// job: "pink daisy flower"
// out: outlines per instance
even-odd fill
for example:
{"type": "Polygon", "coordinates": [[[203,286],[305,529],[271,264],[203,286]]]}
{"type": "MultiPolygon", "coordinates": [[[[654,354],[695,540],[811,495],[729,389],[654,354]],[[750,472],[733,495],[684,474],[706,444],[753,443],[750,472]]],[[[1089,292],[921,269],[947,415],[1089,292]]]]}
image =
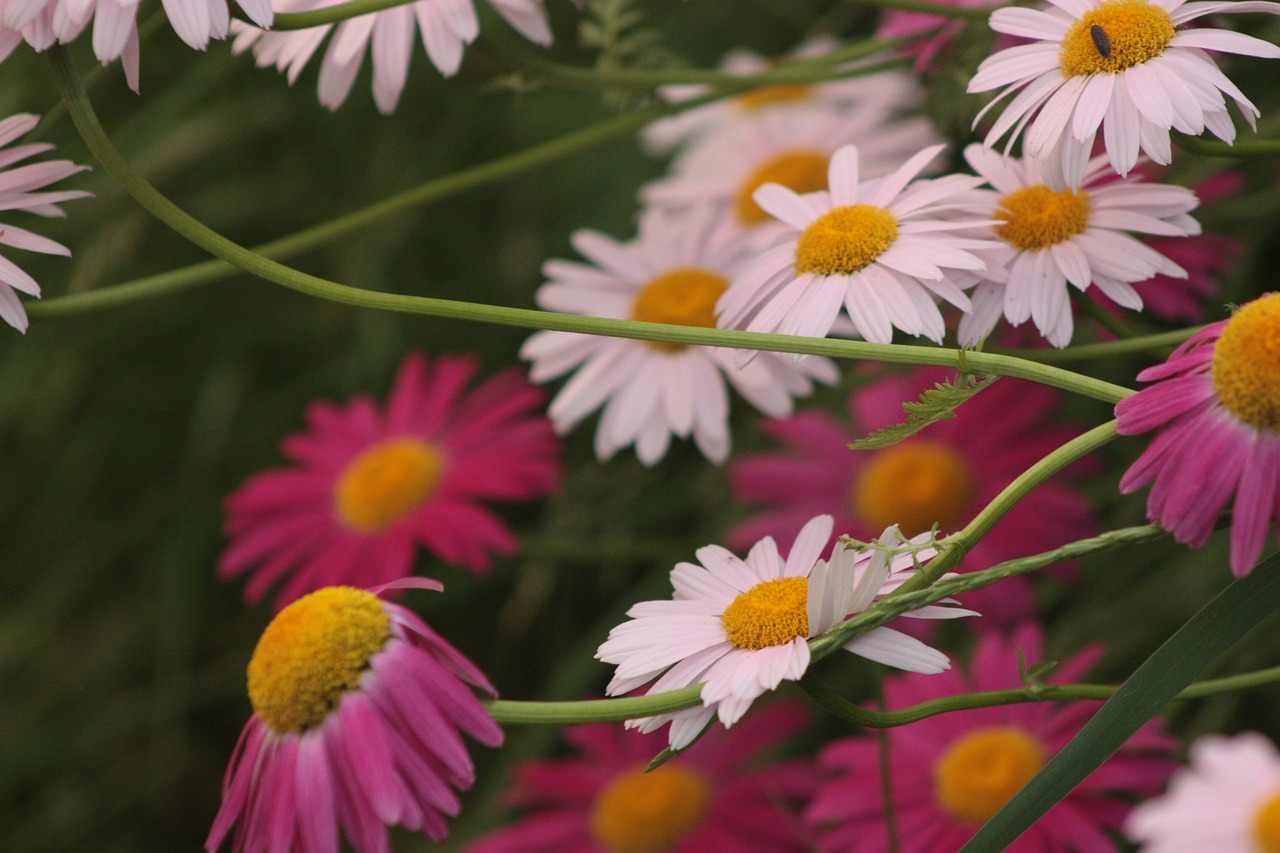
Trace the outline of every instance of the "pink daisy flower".
{"type": "MultiPolygon", "coordinates": [[[[849,442],[903,421],[902,403],[955,374],[942,368],[923,368],[871,382],[849,396],[847,421],[810,408],[787,419],[764,422],[763,429],[781,445],[779,450],[741,456],[729,467],[734,493],[743,504],[758,505],[758,512],[729,532],[726,540],[736,549],[767,535],[786,542],[816,513],[834,514],[837,529],[866,542],[889,524],[899,524],[905,536],[921,534],[937,524],[942,534],[955,532],[1029,466],[1079,432],[1054,414],[1060,397],[1052,388],[1005,377],[959,407],[955,418],[933,424],[913,437],[880,450],[849,450],[849,442]]],[[[1089,502],[1071,486],[1071,480],[1088,471],[1077,463],[1067,473],[1039,487],[1008,513],[968,554],[959,570],[986,568],[999,562],[1048,550],[1097,532],[1089,502]]],[[[1029,579],[1016,577],[964,595],[964,602],[1001,627],[1011,626],[1037,612],[1029,579]]]]}
{"type": "Polygon", "coordinates": [[[1169,530],[1179,542],[1199,548],[1207,541],[1219,514],[1234,499],[1231,533],[1231,566],[1236,577],[1247,575],[1260,557],[1271,521],[1280,516],[1280,295],[1271,292],[1249,303],[1229,319],[1207,327],[1182,345],[1163,363],[1137,374],[1141,380],[1158,382],[1117,404],[1118,432],[1129,436],[1156,429],[1154,440],[1121,478],[1120,488],[1125,494],[1153,482],[1147,505],[1148,518],[1169,530]]]}
{"type": "MultiPolygon", "coordinates": [[[[15,165],[36,155],[52,150],[54,146],[44,143],[12,144],[20,137],[31,131],[39,121],[38,116],[24,112],[0,121],[0,211],[20,210],[46,217],[61,217],[65,215],[58,205],[63,202],[92,195],[83,191],[38,191],[86,168],[66,159],[15,165]]],[[[0,254],[0,320],[24,333],[28,326],[28,319],[17,292],[39,298],[41,291],[36,280],[7,258],[0,254]]],[[[12,225],[0,224],[0,245],[46,254],[69,255],[70,251],[59,243],[12,225]]]]}
{"type": "Polygon", "coordinates": [[[709,853],[714,850],[741,853],[801,853],[809,848],[796,806],[813,792],[815,775],[811,762],[801,760],[762,765],[760,757],[807,727],[807,717],[799,705],[774,702],[730,730],[716,729],[653,771],[644,773],[645,766],[665,745],[660,736],[637,734],[615,725],[595,724],[566,728],[564,735],[576,753],[573,757],[521,763],[513,771],[514,785],[506,800],[526,810],[525,816],[509,827],[495,831],[465,848],[466,853],[612,853],[619,851],[649,851],[653,853],[709,853]]]}
{"type": "MultiPolygon", "coordinates": [[[[702,683],[701,706],[628,721],[626,727],[651,732],[670,722],[669,742],[673,749],[684,749],[715,716],[728,728],[741,718],[755,699],[787,680],[800,680],[811,662],[808,640],[820,636],[851,615],[861,612],[916,573],[918,562],[936,555],[921,536],[911,543],[921,546],[916,553],[901,553],[891,558],[881,549],[860,552],[837,543],[826,562],[819,557],[832,537],[832,517],[817,516],[802,528],[785,561],[769,536],[754,545],[745,560],[714,544],[697,550],[699,564],[679,563],[671,573],[674,591],[672,600],[640,602],[628,611],[631,620],[613,628],[595,657],[618,667],[606,691],[619,696],[653,681],[646,696],[702,683]]],[[[946,655],[905,634],[882,625],[847,642],[842,648],[878,663],[922,673],[938,673],[950,667],[946,655]]],[[[928,619],[977,615],[970,611],[934,604],[903,615],[928,619]]],[[[893,549],[905,544],[895,526],[884,531],[879,544],[893,549]]]]}
{"type": "Polygon", "coordinates": [[[1099,128],[1113,169],[1124,176],[1135,166],[1140,149],[1158,164],[1171,163],[1170,129],[1197,136],[1207,130],[1230,144],[1236,135],[1223,95],[1231,97],[1252,127],[1260,112],[1218,68],[1206,50],[1270,58],[1280,57],[1280,47],[1250,36],[1209,27],[1181,28],[1192,21],[1211,14],[1258,12],[1280,14],[1280,4],[1247,0],[1243,2],[1187,2],[1183,0],[1054,0],[1044,11],[1020,7],[998,8],[989,19],[993,30],[1034,41],[1000,51],[983,61],[968,87],[969,93],[1001,89],[992,105],[1017,92],[985,138],[989,146],[1009,132],[1010,144],[1026,129],[1024,155],[1045,160],[1045,178],[1054,189],[1079,187],[1099,128]]]}
{"type": "MultiPolygon", "coordinates": [[[[237,853],[337,853],[339,826],[356,853],[385,853],[391,849],[386,825],[400,825],[441,842],[447,835],[446,817],[458,814],[461,805],[452,788],[470,788],[475,770],[460,734],[464,732],[487,746],[500,746],[503,734],[469,688],[496,694],[483,673],[410,610],[377,597],[385,586],[369,591],[348,587],[327,587],[297,600],[280,612],[265,629],[248,667],[248,690],[254,712],[242,732],[224,778],[222,803],[206,842],[206,851],[215,852],[236,826],[231,849],[237,853]]],[[[441,590],[439,582],[408,578],[388,586],[441,590]]]]}
{"type": "Polygon", "coordinates": [[[519,549],[515,535],[481,501],[538,499],[557,490],[560,479],[559,443],[541,410],[545,397],[516,370],[502,372],[468,393],[466,386],[478,367],[475,357],[442,356],[432,363],[419,353],[404,360],[384,408],[362,394],[343,406],[320,400],[307,407],[308,430],[285,437],[281,449],[296,465],[254,475],[226,500],[228,546],[218,561],[218,574],[225,579],[249,573],[245,599],[256,603],[269,587],[287,577],[277,597],[278,606],[318,587],[344,583],[371,586],[411,572],[419,544],[441,560],[484,573],[494,552],[508,557],[519,549]]]}
{"type": "MultiPolygon", "coordinates": [[[[419,33],[428,58],[446,78],[458,72],[466,45],[474,41],[479,32],[479,21],[472,0],[420,0],[364,15],[343,22],[292,31],[268,32],[241,22],[232,22],[233,51],[238,54],[252,47],[258,67],[275,66],[292,84],[331,31],[335,33],[323,58],[318,83],[319,102],[334,111],[347,99],[368,49],[372,46],[373,94],[378,110],[386,115],[394,111],[406,83],[415,33],[419,33]]],[[[544,46],[553,41],[542,0],[489,0],[491,6],[527,39],[544,46]]],[[[344,0],[272,0],[278,13],[296,13],[336,6],[344,0]]]]}
{"type": "MultiPolygon", "coordinates": [[[[1042,702],[952,712],[887,730],[891,787],[898,834],[912,851],[955,851],[1023,787],[1085,724],[1097,708],[1093,702],[1052,703],[1042,702]]],[[[1157,720],[1144,725],[1119,751],[1008,848],[1009,853],[1059,853],[1115,849],[1106,831],[1118,830],[1129,810],[1128,797],[1149,795],[1160,788],[1175,766],[1167,756],[1177,745],[1157,720]]],[[[878,853],[889,850],[878,740],[858,736],[833,742],[824,748],[819,759],[830,774],[806,812],[825,853],[878,853]]],[[[883,683],[887,707],[899,708],[942,697],[1021,686],[1021,652],[1029,666],[1043,659],[1043,634],[1038,625],[1027,624],[1008,637],[992,632],[980,636],[968,676],[954,670],[928,679],[909,675],[890,676],[883,683]]],[[[1054,681],[1078,681],[1103,654],[1096,645],[1065,659],[1055,672],[1054,681]]]]}
{"type": "Polygon", "coordinates": [[[1167,793],[1135,806],[1124,826],[1126,834],[1139,843],[1144,853],[1269,853],[1280,848],[1280,756],[1271,740],[1256,732],[1244,732],[1233,736],[1209,735],[1197,739],[1189,749],[1189,766],[1175,771],[1167,793]]]}

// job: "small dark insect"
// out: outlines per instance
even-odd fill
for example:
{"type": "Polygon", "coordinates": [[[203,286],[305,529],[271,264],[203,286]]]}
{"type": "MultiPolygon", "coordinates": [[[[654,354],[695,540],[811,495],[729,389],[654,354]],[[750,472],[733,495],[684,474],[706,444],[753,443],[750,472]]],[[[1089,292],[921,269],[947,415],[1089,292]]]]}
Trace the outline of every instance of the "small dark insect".
{"type": "Polygon", "coordinates": [[[1103,27],[1096,24],[1090,25],[1090,34],[1093,42],[1099,54],[1105,59],[1110,58],[1112,53],[1112,47],[1110,39],[1107,33],[1103,27]]]}

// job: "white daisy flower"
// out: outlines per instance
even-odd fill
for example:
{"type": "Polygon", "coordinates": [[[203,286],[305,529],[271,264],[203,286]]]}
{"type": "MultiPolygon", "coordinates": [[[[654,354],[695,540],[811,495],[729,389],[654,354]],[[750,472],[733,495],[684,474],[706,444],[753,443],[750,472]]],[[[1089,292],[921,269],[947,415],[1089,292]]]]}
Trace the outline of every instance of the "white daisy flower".
{"type": "Polygon", "coordinates": [[[990,18],[991,29],[1034,41],[1000,51],[982,62],[967,91],[1002,90],[992,105],[1017,92],[985,138],[989,146],[1010,132],[1010,144],[1026,129],[1023,154],[1047,160],[1045,179],[1055,189],[1079,187],[1100,127],[1112,168],[1124,176],[1134,167],[1140,150],[1160,165],[1171,162],[1170,128],[1196,136],[1207,130],[1230,144],[1236,134],[1223,95],[1231,96],[1252,128],[1259,111],[1215,65],[1206,50],[1270,58],[1280,57],[1280,47],[1251,36],[1209,27],[1182,29],[1187,23],[1210,14],[1254,12],[1280,13],[1280,4],[1265,2],[1188,2],[1181,0],[1050,0],[1054,6],[1043,11],[1017,7],[998,8],[990,18]]]}
{"type": "Polygon", "coordinates": [[[1084,292],[1091,284],[1119,305],[1140,311],[1143,300],[1130,283],[1144,281],[1158,274],[1186,279],[1186,270],[1126,232],[1176,237],[1200,234],[1200,226],[1188,213],[1200,204],[1193,191],[1179,186],[1145,183],[1138,174],[1118,181],[1110,174],[1105,155],[1093,159],[1084,174],[1082,188],[1055,190],[1046,184],[1040,160],[1005,158],[975,142],[964,150],[966,161],[994,188],[975,192],[986,204],[985,214],[998,222],[991,230],[1000,241],[998,250],[981,253],[990,267],[1004,270],[996,280],[988,280],[982,272],[972,274],[982,281],[971,294],[972,311],[961,318],[957,335],[962,342],[973,342],[989,334],[1002,314],[1014,326],[1031,319],[1052,346],[1065,347],[1073,335],[1073,317],[1068,294],[1068,284],[1084,292]]]}
{"type": "MultiPolygon", "coordinates": [[[[937,553],[931,549],[889,558],[884,550],[856,551],[836,541],[829,560],[819,559],[833,529],[833,517],[823,514],[806,523],[784,561],[770,536],[759,541],[744,560],[715,544],[697,550],[699,564],[679,563],[670,574],[674,590],[672,600],[640,602],[628,611],[631,620],[613,628],[595,657],[618,667],[606,693],[620,696],[654,680],[648,695],[702,683],[702,706],[628,721],[627,726],[649,733],[670,722],[669,741],[673,750],[687,746],[715,716],[727,727],[742,717],[753,701],[785,680],[800,680],[810,664],[809,642],[852,615],[862,611],[917,572],[915,559],[929,559],[937,553]]],[[[908,635],[882,625],[849,641],[842,648],[873,661],[913,672],[938,673],[950,668],[947,656],[908,635]]],[[[951,618],[977,614],[954,606],[950,600],[903,614],[917,618],[951,618]]],[[[904,542],[896,525],[886,529],[879,542],[892,548],[904,542]]],[[[922,534],[911,541],[922,544],[930,534],[922,534]]]]}
{"type": "MultiPolygon", "coordinates": [[[[815,381],[830,384],[839,379],[835,364],[821,357],[799,365],[781,355],[765,353],[744,369],[735,368],[733,350],[548,331],[532,335],[521,349],[521,357],[532,362],[530,377],[540,383],[577,369],[552,402],[548,412],[560,434],[565,434],[595,409],[604,407],[595,438],[596,454],[602,461],[633,442],[640,461],[652,466],[666,454],[671,436],[692,437],[702,453],[717,465],[726,459],[730,449],[728,383],[765,415],[779,417],[791,414],[793,397],[809,395],[815,381]]],[[[544,309],[600,317],[715,328],[714,306],[751,248],[738,239],[715,240],[708,237],[717,220],[706,208],[679,214],[653,210],[641,217],[638,236],[626,244],[591,230],[576,231],[570,241],[591,264],[552,260],[543,267],[548,280],[536,293],[537,304],[544,309]]]]}
{"type": "Polygon", "coordinates": [[[743,269],[719,303],[721,327],[816,337],[826,336],[844,305],[858,333],[869,342],[890,343],[893,327],[940,342],[946,329],[935,300],[942,299],[968,312],[970,300],[952,278],[959,272],[985,269],[985,263],[974,251],[998,247],[993,241],[946,233],[986,224],[984,220],[943,219],[969,207],[965,199],[983,180],[961,174],[911,182],[943,148],[940,144],[921,151],[886,178],[860,182],[859,149],[849,145],[834,153],[828,170],[829,191],[802,195],[776,184],[765,184],[753,196],[762,208],[789,226],[781,242],[759,255],[743,269]]]}

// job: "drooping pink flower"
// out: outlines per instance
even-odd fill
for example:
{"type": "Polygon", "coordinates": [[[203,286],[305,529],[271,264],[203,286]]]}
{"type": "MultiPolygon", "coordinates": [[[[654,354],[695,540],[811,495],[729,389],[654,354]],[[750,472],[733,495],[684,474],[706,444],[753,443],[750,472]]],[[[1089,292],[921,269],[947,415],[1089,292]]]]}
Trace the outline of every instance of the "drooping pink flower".
{"type": "MultiPolygon", "coordinates": [[[[1029,703],[951,712],[888,730],[889,782],[898,837],[906,843],[902,849],[931,853],[951,853],[961,848],[977,829],[1007,802],[1080,730],[1096,710],[1097,702],[1029,703]]],[[[1133,799],[1158,791],[1175,767],[1168,754],[1178,745],[1157,720],[1145,724],[1121,749],[1008,848],[1009,853],[1056,853],[1113,850],[1107,831],[1119,830],[1133,799]]],[[[879,740],[867,736],[834,741],[825,747],[819,757],[829,776],[805,812],[825,853],[882,853],[889,850],[879,740]]],[[[1009,635],[986,633],[978,640],[968,677],[957,669],[927,678],[907,674],[890,676],[884,683],[886,706],[895,709],[942,697],[1021,686],[1022,655],[1028,668],[1043,659],[1043,633],[1038,625],[1028,623],[1009,635]]],[[[1053,682],[1077,682],[1103,654],[1096,645],[1066,658],[1054,673],[1053,682]]]]}
{"type": "Polygon", "coordinates": [[[1116,404],[1117,431],[1126,436],[1157,430],[1152,442],[1121,479],[1120,490],[1126,494],[1152,482],[1147,505],[1148,518],[1170,530],[1178,541],[1199,548],[1207,541],[1222,510],[1233,501],[1231,532],[1231,567],[1237,577],[1249,574],[1261,554],[1273,519],[1280,521],[1280,294],[1269,293],[1245,305],[1232,318],[1208,326],[1177,349],[1164,363],[1142,371],[1138,379],[1157,383],[1116,404]]]}
{"type": "Polygon", "coordinates": [[[807,759],[761,764],[760,756],[803,730],[808,720],[800,705],[776,703],[751,714],[731,730],[715,727],[688,749],[647,774],[643,769],[666,744],[660,735],[635,733],[616,725],[596,724],[571,727],[564,734],[576,753],[571,757],[518,764],[507,802],[526,811],[513,825],[493,832],[465,848],[466,853],[608,853],[643,850],[655,853],[709,853],[716,850],[743,853],[796,853],[810,849],[799,819],[799,804],[813,792],[817,770],[807,759]]]}
{"type": "MultiPolygon", "coordinates": [[[[1078,433],[1053,416],[1059,394],[1043,385],[1004,377],[960,406],[955,418],[933,424],[911,438],[880,450],[850,450],[849,442],[905,420],[901,405],[953,374],[941,368],[927,368],[879,379],[854,391],[848,400],[849,418],[846,422],[811,408],[785,419],[765,421],[762,428],[781,445],[780,450],[744,455],[729,466],[735,497],[746,505],[759,505],[759,511],[727,534],[731,547],[741,547],[768,534],[786,542],[813,514],[830,513],[836,517],[836,530],[866,541],[889,524],[899,524],[906,535],[920,534],[938,523],[941,535],[957,531],[1026,468],[1078,433]]],[[[984,569],[999,562],[1055,548],[1096,531],[1090,503],[1071,486],[1071,478],[1089,470],[1078,465],[1032,492],[974,546],[958,570],[984,569]]],[[[964,595],[963,602],[1001,626],[1012,625],[1036,612],[1029,581],[1016,577],[964,595]]]]}
{"type": "MultiPolygon", "coordinates": [[[[458,814],[461,805],[453,789],[469,789],[476,775],[461,733],[491,747],[502,743],[502,731],[473,694],[471,686],[495,694],[484,674],[410,610],[377,597],[382,588],[326,587],[297,600],[280,612],[263,632],[248,668],[248,689],[254,712],[242,732],[224,778],[222,803],[205,845],[213,853],[230,834],[233,853],[337,853],[339,827],[356,853],[385,853],[390,850],[387,825],[399,825],[441,842],[448,833],[446,817],[458,814]]],[[[407,579],[386,586],[441,590],[440,583],[424,579],[407,579]]]]}
{"type": "Polygon", "coordinates": [[[308,430],[285,437],[281,449],[296,465],[256,474],[226,500],[228,546],[218,562],[218,574],[225,579],[251,573],[245,596],[251,602],[259,600],[268,588],[284,579],[277,601],[281,605],[314,588],[343,583],[370,586],[410,573],[419,545],[442,560],[484,573],[493,554],[514,555],[519,545],[509,528],[481,502],[537,499],[554,492],[560,481],[560,444],[542,410],[545,395],[513,368],[467,391],[478,360],[468,356],[442,356],[431,362],[419,353],[404,360],[384,407],[365,395],[357,396],[344,406],[318,400],[307,409],[308,430]]]}

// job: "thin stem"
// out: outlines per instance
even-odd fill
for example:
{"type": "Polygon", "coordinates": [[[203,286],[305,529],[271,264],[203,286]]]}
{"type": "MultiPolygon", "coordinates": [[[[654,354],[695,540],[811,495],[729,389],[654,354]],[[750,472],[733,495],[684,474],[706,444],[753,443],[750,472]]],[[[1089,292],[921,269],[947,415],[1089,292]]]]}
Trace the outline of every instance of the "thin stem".
{"type": "Polygon", "coordinates": [[[364,15],[416,2],[416,0],[351,0],[347,2],[305,12],[287,13],[278,13],[274,16],[271,31],[283,31],[305,29],[339,22],[364,15]]]}
{"type": "Polygon", "coordinates": [[[1224,142],[1196,137],[1174,132],[1172,136],[1174,143],[1180,148],[1192,154],[1200,156],[1238,159],[1272,157],[1280,156],[1280,140],[1266,139],[1241,140],[1229,145],[1224,142]]]}
{"type": "Polygon", "coordinates": [[[497,722],[509,724],[562,725],[591,722],[614,722],[671,712],[694,706],[700,702],[701,683],[680,689],[646,696],[611,699],[551,702],[533,701],[489,700],[484,705],[497,722]]]}
{"type": "Polygon", "coordinates": [[[1112,315],[1099,303],[1088,294],[1069,287],[1069,294],[1071,299],[1082,311],[1086,315],[1096,323],[1120,339],[1133,339],[1140,335],[1121,320],[1112,315]]]}
{"type": "Polygon", "coordinates": [[[1181,344],[1205,328],[1203,325],[1173,331],[1136,337],[1124,340],[1110,341],[1079,345],[1062,349],[1018,349],[990,346],[988,351],[1045,363],[1067,362],[1109,357],[1136,352],[1154,352],[1181,344]]]}
{"type": "Polygon", "coordinates": [[[1002,4],[998,3],[982,7],[969,7],[959,6],[925,0],[854,0],[855,4],[935,15],[940,17],[964,19],[978,21],[986,21],[992,12],[1002,4]]]}

